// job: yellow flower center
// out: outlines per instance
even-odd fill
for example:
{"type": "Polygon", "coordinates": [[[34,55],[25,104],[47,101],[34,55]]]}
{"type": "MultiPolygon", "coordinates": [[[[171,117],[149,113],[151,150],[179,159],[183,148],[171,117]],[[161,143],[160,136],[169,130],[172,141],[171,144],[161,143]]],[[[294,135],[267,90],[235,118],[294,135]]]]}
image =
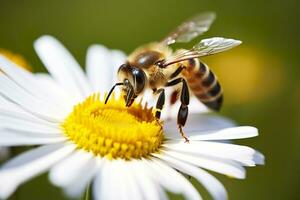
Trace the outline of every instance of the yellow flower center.
{"type": "Polygon", "coordinates": [[[149,109],[137,103],[132,104],[129,108],[125,107],[124,99],[112,97],[107,104],[100,100],[100,94],[94,94],[86,99],[84,102],[80,103],[73,108],[73,110],[61,125],[66,136],[77,145],[77,147],[93,153],[102,157],[106,157],[110,159],[122,158],[128,160],[136,157],[136,159],[149,156],[150,154],[158,151],[163,141],[163,132],[161,123],[154,116],[151,108],[149,109]]]}
{"type": "Polygon", "coordinates": [[[17,65],[29,71],[32,71],[32,69],[30,65],[28,63],[24,57],[18,54],[16,54],[4,49],[0,49],[0,55],[4,56],[5,57],[17,65]]]}

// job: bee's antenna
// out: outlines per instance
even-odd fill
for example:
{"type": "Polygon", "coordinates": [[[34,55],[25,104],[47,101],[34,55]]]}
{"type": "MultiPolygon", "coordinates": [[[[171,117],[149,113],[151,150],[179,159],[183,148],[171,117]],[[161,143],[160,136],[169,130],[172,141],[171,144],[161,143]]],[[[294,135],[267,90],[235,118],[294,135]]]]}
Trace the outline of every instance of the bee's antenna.
{"type": "Polygon", "coordinates": [[[105,104],[106,104],[108,100],[116,86],[124,85],[124,83],[116,83],[111,89],[108,94],[108,95],[105,100],[105,104]]]}

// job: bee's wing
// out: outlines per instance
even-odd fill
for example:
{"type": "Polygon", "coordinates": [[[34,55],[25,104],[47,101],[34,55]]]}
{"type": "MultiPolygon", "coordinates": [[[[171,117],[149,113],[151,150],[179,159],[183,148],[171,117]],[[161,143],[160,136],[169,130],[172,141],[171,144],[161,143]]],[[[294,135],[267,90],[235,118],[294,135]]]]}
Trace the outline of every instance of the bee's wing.
{"type": "Polygon", "coordinates": [[[214,38],[204,39],[199,42],[199,43],[194,46],[193,46],[192,50],[197,53],[199,57],[210,55],[222,52],[228,50],[241,44],[242,42],[239,40],[225,38],[219,37],[212,37],[214,38]]]}
{"type": "Polygon", "coordinates": [[[163,44],[168,45],[172,44],[176,42],[188,42],[207,31],[210,27],[210,26],[216,17],[215,13],[211,12],[204,12],[206,13],[201,13],[195,16],[184,22],[180,25],[164,39],[160,42],[163,44]]]}
{"type": "Polygon", "coordinates": [[[242,42],[238,40],[230,39],[219,37],[212,37],[214,38],[204,39],[202,40],[192,48],[193,49],[180,51],[179,52],[164,60],[163,66],[166,66],[179,62],[193,58],[197,58],[205,56],[211,55],[225,51],[230,49],[241,44],[242,42]]]}

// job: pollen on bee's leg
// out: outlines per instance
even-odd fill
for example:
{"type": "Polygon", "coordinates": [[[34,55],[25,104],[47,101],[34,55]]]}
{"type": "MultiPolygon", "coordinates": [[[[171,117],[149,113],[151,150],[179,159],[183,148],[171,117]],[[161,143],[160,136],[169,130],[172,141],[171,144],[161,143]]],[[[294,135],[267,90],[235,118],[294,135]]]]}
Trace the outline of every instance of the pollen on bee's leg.
{"type": "Polygon", "coordinates": [[[124,105],[124,100],[120,98],[116,98],[112,95],[110,100],[106,104],[101,100],[99,94],[94,94],[81,103],[75,106],[73,110],[61,125],[62,129],[66,136],[80,148],[93,153],[102,157],[106,157],[109,159],[115,159],[120,158],[125,159],[140,158],[149,156],[151,153],[158,152],[163,141],[163,132],[162,125],[153,114],[152,108],[148,109],[148,108],[137,103],[133,103],[129,108],[124,105]]]}

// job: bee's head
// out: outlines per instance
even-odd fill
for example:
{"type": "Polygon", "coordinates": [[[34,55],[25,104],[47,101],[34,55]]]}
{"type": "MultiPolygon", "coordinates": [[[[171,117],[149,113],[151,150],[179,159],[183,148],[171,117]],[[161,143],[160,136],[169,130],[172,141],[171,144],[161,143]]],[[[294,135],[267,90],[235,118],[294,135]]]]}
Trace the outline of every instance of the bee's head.
{"type": "Polygon", "coordinates": [[[146,81],[147,78],[145,73],[142,69],[135,67],[130,66],[127,62],[126,64],[123,64],[119,67],[118,74],[119,83],[116,83],[111,90],[108,95],[106,99],[105,103],[108,101],[109,97],[113,90],[114,90],[115,86],[122,85],[122,89],[124,94],[124,99],[127,107],[131,106],[131,105],[134,101],[135,98],[142,92],[145,87],[146,81]]]}

